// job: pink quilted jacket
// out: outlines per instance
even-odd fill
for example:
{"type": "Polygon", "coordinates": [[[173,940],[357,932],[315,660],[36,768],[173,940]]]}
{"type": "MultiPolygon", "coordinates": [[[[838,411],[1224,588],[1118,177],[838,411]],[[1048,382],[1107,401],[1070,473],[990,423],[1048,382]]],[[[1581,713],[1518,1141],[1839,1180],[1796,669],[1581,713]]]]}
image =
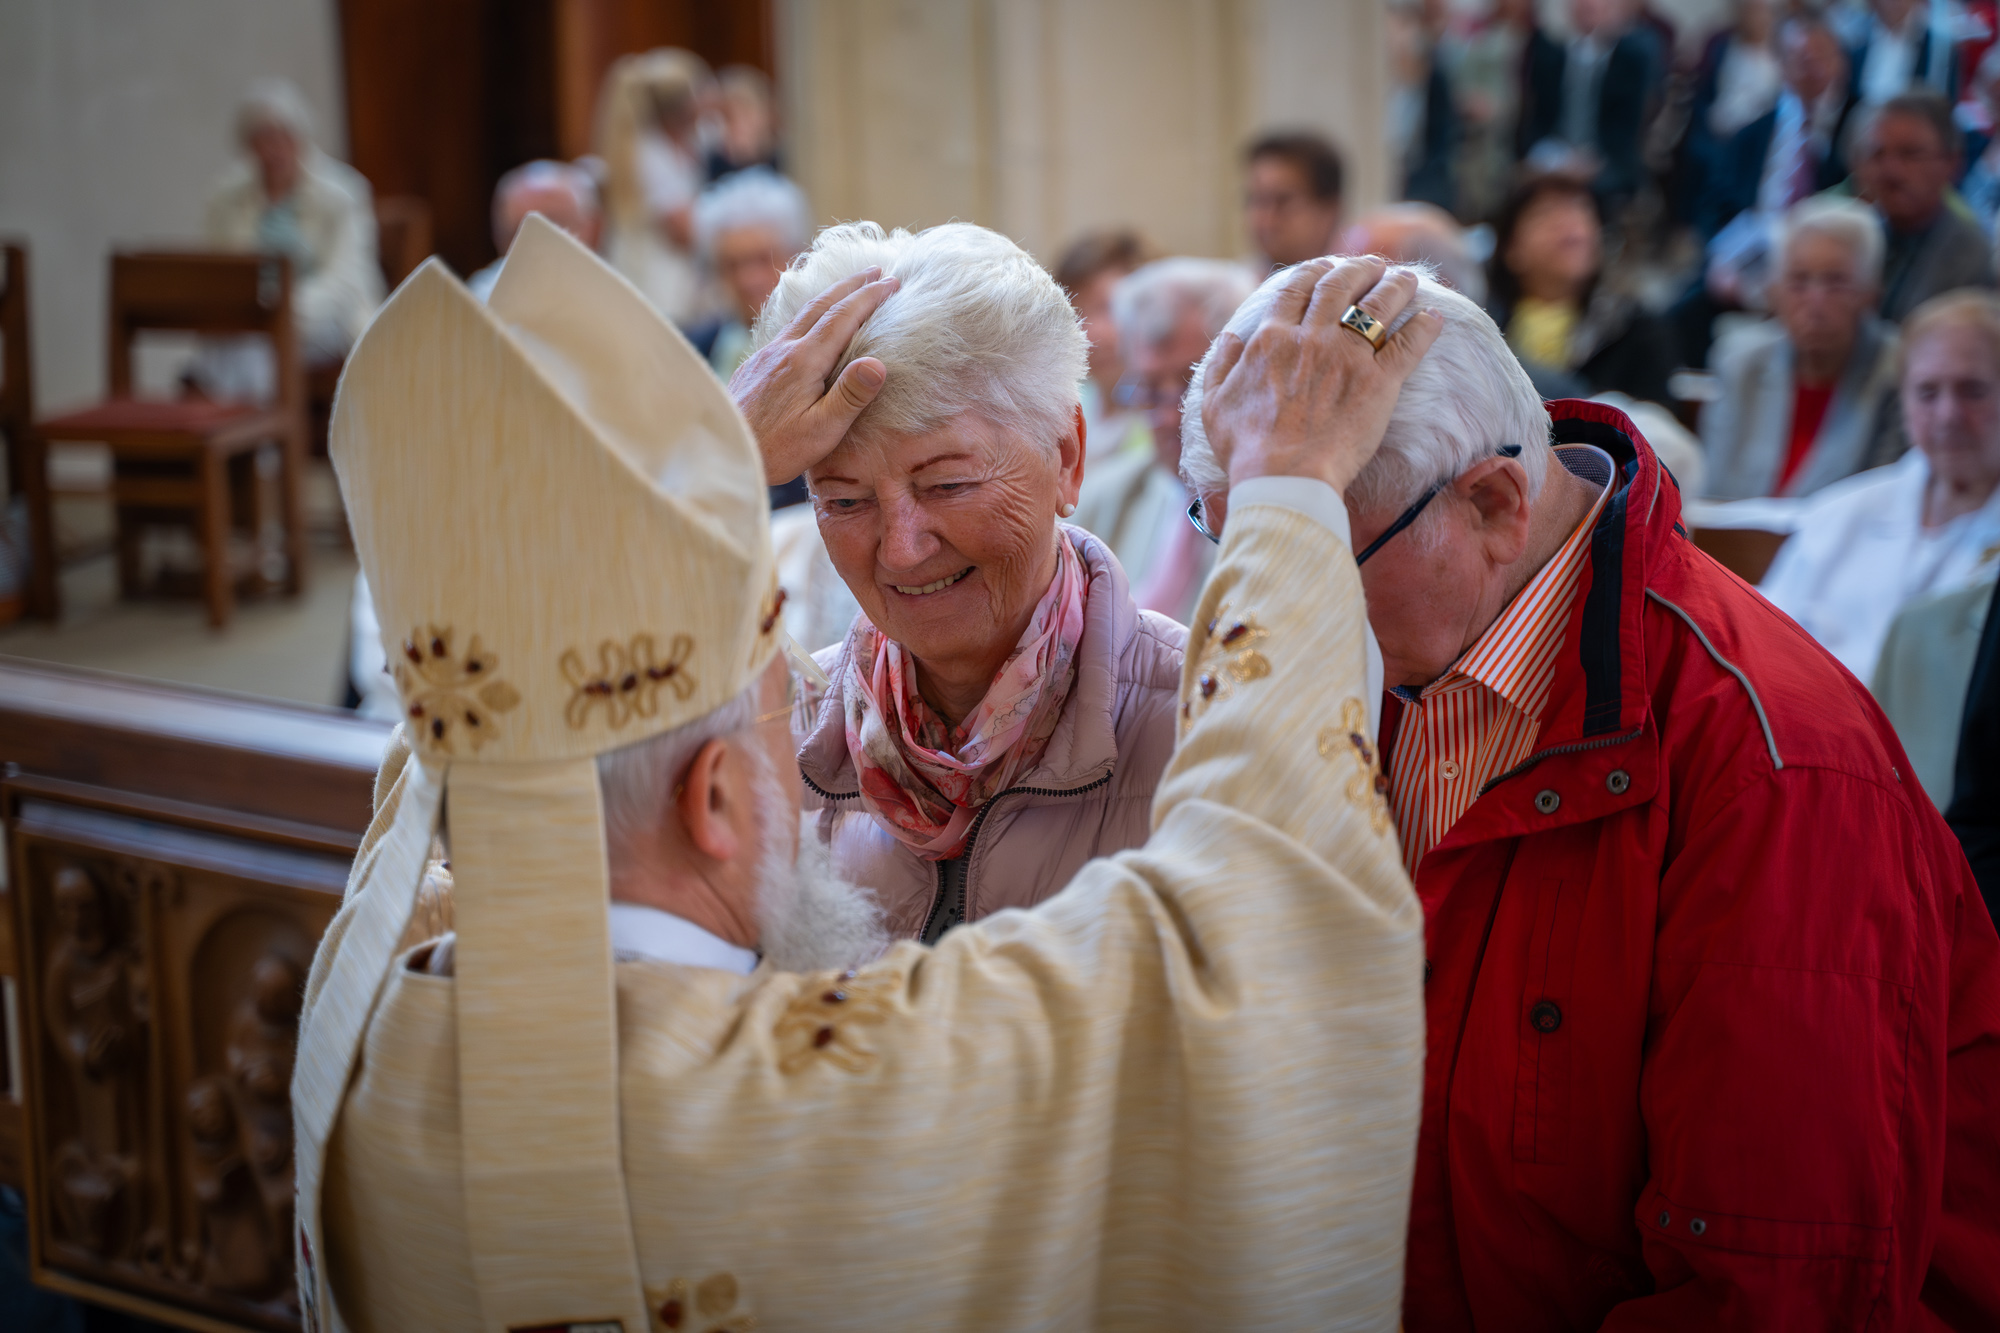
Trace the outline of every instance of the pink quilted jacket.
{"type": "Polygon", "coordinates": [[[817,834],[830,844],[840,874],[875,891],[897,936],[921,937],[940,912],[954,911],[962,893],[962,920],[973,920],[1006,908],[1029,908],[1063,887],[1087,860],[1142,844],[1149,834],[1153,793],[1175,742],[1175,715],[1187,630],[1164,616],[1136,608],[1125,573],[1105,544],[1083,529],[1064,526],[1091,579],[1075,680],[1058,725],[1039,763],[1009,789],[992,798],[974,822],[965,854],[957,863],[926,862],[896,840],[860,805],[857,775],[845,747],[842,700],[846,645],[825,648],[816,657],[834,682],[798,752],[808,811],[817,811],[817,834]]]}

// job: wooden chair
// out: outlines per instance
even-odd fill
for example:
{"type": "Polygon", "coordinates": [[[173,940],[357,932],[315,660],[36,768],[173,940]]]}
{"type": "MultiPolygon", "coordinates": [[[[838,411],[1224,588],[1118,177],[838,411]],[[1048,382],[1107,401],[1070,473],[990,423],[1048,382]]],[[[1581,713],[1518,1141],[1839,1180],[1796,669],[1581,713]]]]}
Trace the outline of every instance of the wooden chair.
{"type": "Polygon", "coordinates": [[[1697,528],[1690,533],[1693,543],[1737,576],[1754,585],[1760,581],[1772,564],[1779,549],[1789,537],[1789,533],[1746,528],[1697,528]]]}
{"type": "MultiPolygon", "coordinates": [[[[432,253],[433,235],[430,205],[418,196],[384,196],[375,200],[378,260],[387,289],[392,291],[432,253]]],[[[309,445],[314,456],[327,456],[332,403],[344,362],[337,361],[310,366],[306,369],[309,445]]]]}
{"type": "MultiPolygon", "coordinates": [[[[121,589],[129,596],[139,591],[139,538],[148,524],[192,521],[203,552],[205,597],[211,626],[224,627],[233,611],[234,591],[229,546],[233,512],[247,509],[254,537],[262,539],[262,490],[254,464],[260,446],[275,442],[281,450],[280,504],[288,594],[302,591],[305,577],[305,542],[300,491],[305,442],[304,389],[290,304],[289,262],[279,256],[201,253],[131,253],[112,256],[109,344],[109,399],[91,408],[39,421],[34,454],[45,455],[48,441],[102,441],[113,454],[121,589]],[[190,399],[164,401],[133,398],[132,345],[139,332],[150,330],[262,335],[272,342],[277,369],[277,400],[268,407],[190,399]],[[232,494],[231,471],[236,473],[239,494],[232,494]]],[[[53,568],[48,569],[47,605],[54,614],[53,568]]]]}
{"type": "Polygon", "coordinates": [[[4,290],[0,290],[0,439],[4,439],[7,460],[5,504],[10,505],[15,496],[28,496],[30,585],[0,595],[0,626],[17,619],[29,607],[42,572],[54,567],[53,531],[47,531],[48,505],[36,503],[36,495],[46,495],[46,481],[40,468],[30,469],[41,460],[27,444],[34,419],[26,249],[18,243],[0,247],[0,263],[4,263],[4,290]]]}

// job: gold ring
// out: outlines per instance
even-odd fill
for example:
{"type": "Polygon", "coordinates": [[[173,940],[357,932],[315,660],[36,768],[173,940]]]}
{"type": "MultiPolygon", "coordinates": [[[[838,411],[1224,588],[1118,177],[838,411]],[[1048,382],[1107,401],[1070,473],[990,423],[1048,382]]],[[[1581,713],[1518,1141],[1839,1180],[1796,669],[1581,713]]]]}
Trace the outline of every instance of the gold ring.
{"type": "Polygon", "coordinates": [[[1350,305],[1340,318],[1340,324],[1362,336],[1378,353],[1388,338],[1388,327],[1371,314],[1357,305],[1350,305]]]}

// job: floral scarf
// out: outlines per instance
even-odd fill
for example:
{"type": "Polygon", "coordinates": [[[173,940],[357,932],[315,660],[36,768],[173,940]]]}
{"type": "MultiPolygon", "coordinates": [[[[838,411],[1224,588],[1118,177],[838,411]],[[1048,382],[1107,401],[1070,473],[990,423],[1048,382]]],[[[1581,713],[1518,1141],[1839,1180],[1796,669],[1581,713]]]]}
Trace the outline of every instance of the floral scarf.
{"type": "Polygon", "coordinates": [[[1007,788],[1042,756],[1073,682],[1090,580],[1068,536],[1058,535],[1058,569],[1020,641],[996,675],[984,698],[958,727],[948,727],[917,691],[914,660],[863,617],[857,617],[847,642],[844,688],[846,745],[860,777],[860,798],[891,834],[927,861],[954,859],[963,853],[970,825],[985,801],[1007,788]]]}

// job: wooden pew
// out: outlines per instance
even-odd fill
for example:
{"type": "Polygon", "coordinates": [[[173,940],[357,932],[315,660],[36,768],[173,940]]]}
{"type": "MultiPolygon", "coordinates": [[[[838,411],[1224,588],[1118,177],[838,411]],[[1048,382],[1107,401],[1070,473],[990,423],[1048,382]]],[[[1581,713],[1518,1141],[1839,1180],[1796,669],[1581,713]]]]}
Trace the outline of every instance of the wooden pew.
{"type": "Polygon", "coordinates": [[[21,1187],[27,1199],[32,1279],[39,1285],[185,1328],[293,1333],[300,1326],[293,1294],[289,1082],[300,987],[319,936],[338,906],[349,864],[370,816],[372,781],[388,728],[345,714],[0,658],[0,805],[8,867],[0,898],[0,993],[5,999],[5,1070],[19,1071],[0,1103],[0,1179],[21,1187]]]}

